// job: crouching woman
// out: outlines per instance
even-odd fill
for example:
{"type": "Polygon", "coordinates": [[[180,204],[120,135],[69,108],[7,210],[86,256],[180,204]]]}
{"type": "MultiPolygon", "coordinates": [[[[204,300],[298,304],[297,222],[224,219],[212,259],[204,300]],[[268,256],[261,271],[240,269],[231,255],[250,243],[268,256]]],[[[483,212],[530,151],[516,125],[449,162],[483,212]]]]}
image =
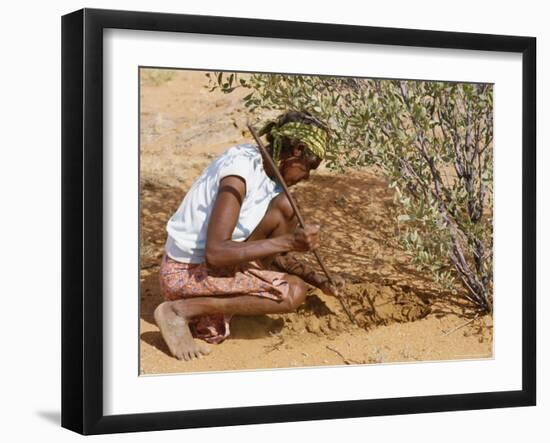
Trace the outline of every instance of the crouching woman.
{"type": "MultiPolygon", "coordinates": [[[[211,163],[193,184],[180,205],[167,224],[168,235],[160,271],[160,288],[165,301],[156,308],[154,318],[172,355],[179,359],[189,360],[208,354],[209,348],[193,338],[200,338],[210,343],[219,343],[230,334],[229,322],[233,315],[257,315],[293,312],[304,302],[308,283],[334,295],[337,289],[330,286],[326,278],[297,261],[289,252],[305,252],[317,247],[319,239],[319,226],[313,225],[299,228],[291,205],[275,179],[275,175],[255,144],[242,144],[231,147],[211,163]]],[[[309,178],[310,172],[318,167],[324,157],[328,135],[325,125],[305,112],[288,112],[266,125],[259,134],[267,136],[267,147],[288,187],[309,178]]]]}

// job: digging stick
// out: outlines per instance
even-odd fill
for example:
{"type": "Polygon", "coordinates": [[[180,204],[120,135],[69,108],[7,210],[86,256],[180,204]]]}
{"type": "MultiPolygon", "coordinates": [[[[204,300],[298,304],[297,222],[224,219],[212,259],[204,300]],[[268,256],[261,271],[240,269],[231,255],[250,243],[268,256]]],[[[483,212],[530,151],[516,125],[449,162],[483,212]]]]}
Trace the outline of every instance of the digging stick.
{"type": "MultiPolygon", "coordinates": [[[[294,199],[290,193],[288,188],[276,165],[261,141],[253,127],[249,124],[246,125],[253,136],[259,148],[262,155],[266,160],[273,171],[277,179],[289,201],[298,220],[299,225],[303,230],[305,227],[305,222],[300,212],[294,199]]],[[[332,286],[336,287],[335,283],[317,250],[313,249],[312,251],[328,280],[332,286]]],[[[351,314],[344,299],[341,294],[338,294],[338,298],[343,308],[351,322],[355,324],[355,320],[351,314]]]]}

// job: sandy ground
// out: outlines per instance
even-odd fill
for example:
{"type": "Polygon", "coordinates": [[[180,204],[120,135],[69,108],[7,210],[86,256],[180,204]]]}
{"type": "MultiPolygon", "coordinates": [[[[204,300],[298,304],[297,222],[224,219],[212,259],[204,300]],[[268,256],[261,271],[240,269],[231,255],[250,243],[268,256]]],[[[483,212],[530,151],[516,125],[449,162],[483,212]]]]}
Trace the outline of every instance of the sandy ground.
{"type": "MultiPolygon", "coordinates": [[[[337,300],[311,288],[305,304],[294,314],[233,318],[230,338],[219,345],[211,345],[212,353],[207,357],[191,362],[178,361],[170,356],[152,317],[153,310],[161,301],[158,284],[158,268],[165,240],[165,225],[194,179],[213,158],[233,143],[251,140],[244,129],[248,117],[240,102],[247,90],[238,90],[229,95],[207,91],[204,73],[176,71],[169,73],[142,73],[141,92],[141,304],[140,332],[141,374],[147,374],[331,365],[491,358],[493,345],[492,317],[474,317],[456,296],[441,291],[430,278],[409,266],[409,259],[400,249],[396,239],[399,233],[392,193],[384,178],[374,169],[348,172],[338,175],[322,169],[292,189],[306,220],[322,225],[322,246],[319,251],[330,270],[343,276],[347,280],[346,298],[357,324],[352,325],[337,300]]],[[[299,257],[316,267],[314,256],[306,254],[299,257]]]]}

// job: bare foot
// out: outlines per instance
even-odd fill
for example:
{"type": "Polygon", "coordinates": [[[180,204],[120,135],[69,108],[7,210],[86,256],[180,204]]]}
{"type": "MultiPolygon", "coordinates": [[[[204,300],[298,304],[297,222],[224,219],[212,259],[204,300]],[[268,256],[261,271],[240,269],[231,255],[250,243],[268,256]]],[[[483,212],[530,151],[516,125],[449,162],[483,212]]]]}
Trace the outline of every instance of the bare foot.
{"type": "Polygon", "coordinates": [[[172,308],[171,302],[163,302],[154,310],[154,318],[167,345],[172,355],[178,359],[191,360],[209,354],[210,350],[205,346],[195,341],[192,336],[188,325],[188,321],[185,317],[177,315],[172,308]]]}

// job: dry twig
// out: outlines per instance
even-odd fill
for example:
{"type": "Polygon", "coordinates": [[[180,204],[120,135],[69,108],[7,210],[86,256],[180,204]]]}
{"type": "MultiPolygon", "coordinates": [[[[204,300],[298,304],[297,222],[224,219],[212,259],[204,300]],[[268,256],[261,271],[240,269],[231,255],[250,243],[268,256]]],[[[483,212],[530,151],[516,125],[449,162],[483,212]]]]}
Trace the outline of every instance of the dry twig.
{"type": "Polygon", "coordinates": [[[266,353],[268,353],[272,352],[276,350],[279,350],[283,343],[285,342],[284,337],[280,336],[278,342],[272,345],[266,346],[267,350],[266,353]]]}
{"type": "Polygon", "coordinates": [[[476,314],[475,317],[464,323],[443,334],[445,336],[447,336],[455,332],[465,326],[466,326],[474,321],[478,318],[479,314],[476,314]]]}
{"type": "Polygon", "coordinates": [[[362,364],[361,362],[351,359],[345,357],[341,352],[334,348],[328,345],[326,345],[326,348],[331,351],[336,353],[337,354],[343,359],[344,363],[348,365],[351,364],[362,364]]]}

